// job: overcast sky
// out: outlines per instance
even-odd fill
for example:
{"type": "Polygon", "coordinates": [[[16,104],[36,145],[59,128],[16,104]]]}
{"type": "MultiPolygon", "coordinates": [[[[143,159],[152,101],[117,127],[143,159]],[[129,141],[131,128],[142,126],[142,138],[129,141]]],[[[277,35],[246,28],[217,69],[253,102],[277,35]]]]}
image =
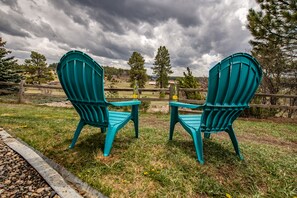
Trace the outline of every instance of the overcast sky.
{"type": "Polygon", "coordinates": [[[247,21],[246,17],[249,8],[253,8],[257,6],[254,0],[119,0],[0,0],[0,35],[7,43],[6,48],[12,51],[14,56],[22,63],[24,59],[29,58],[31,51],[36,51],[46,56],[48,63],[58,62],[62,55],[71,49],[77,49],[87,53],[100,64],[125,68],[129,68],[127,62],[133,52],[136,51],[142,54],[146,61],[145,66],[150,74],[158,47],[165,45],[169,51],[174,75],[182,75],[188,65],[195,76],[208,76],[208,69],[224,57],[236,52],[249,52],[251,48],[248,42],[251,38],[249,31],[245,28],[247,21]]]}

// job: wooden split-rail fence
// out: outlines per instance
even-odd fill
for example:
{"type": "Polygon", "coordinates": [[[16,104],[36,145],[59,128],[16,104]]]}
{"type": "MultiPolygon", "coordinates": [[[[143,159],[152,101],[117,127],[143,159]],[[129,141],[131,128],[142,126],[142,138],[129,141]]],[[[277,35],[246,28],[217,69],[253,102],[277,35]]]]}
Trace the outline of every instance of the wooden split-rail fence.
{"type": "MultiPolygon", "coordinates": [[[[269,101],[269,98],[273,97],[279,99],[283,99],[282,103],[277,105],[273,105],[268,103],[262,104],[251,103],[249,107],[269,108],[285,110],[290,110],[297,111],[297,95],[278,94],[256,93],[255,97],[265,98],[265,101],[269,101]]],[[[25,81],[21,81],[20,83],[9,83],[0,81],[0,85],[4,85],[17,86],[19,87],[18,96],[18,103],[23,103],[25,95],[25,89],[28,88],[40,89],[49,90],[58,90],[62,91],[62,87],[54,85],[39,85],[25,84],[25,81]]],[[[174,85],[172,85],[168,88],[139,88],[139,93],[148,92],[158,93],[163,92],[168,96],[165,98],[160,98],[156,97],[154,98],[146,97],[142,97],[140,93],[139,100],[144,101],[171,101],[176,90],[174,90],[174,85]]],[[[182,102],[197,104],[203,104],[206,100],[192,100],[186,99],[182,97],[182,93],[188,91],[198,91],[206,95],[207,91],[206,89],[181,88],[180,88],[177,88],[177,95],[179,95],[179,101],[182,102]]],[[[133,88],[105,88],[105,91],[114,92],[131,92],[131,98],[128,97],[124,98],[123,97],[117,98],[114,97],[110,98],[106,97],[108,101],[117,101],[128,100],[132,99],[133,88]]]]}

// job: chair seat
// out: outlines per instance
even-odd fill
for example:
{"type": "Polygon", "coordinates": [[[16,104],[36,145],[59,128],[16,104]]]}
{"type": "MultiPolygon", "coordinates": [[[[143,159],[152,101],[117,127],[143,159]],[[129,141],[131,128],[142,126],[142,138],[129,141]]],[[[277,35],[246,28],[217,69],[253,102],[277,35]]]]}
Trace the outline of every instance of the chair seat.
{"type": "Polygon", "coordinates": [[[201,114],[193,114],[189,115],[179,115],[179,118],[181,122],[189,128],[193,128],[197,130],[200,126],[201,120],[201,114]]]}
{"type": "Polygon", "coordinates": [[[127,112],[123,112],[109,111],[109,121],[111,126],[113,126],[118,125],[124,122],[125,122],[131,118],[131,113],[127,112]]]}

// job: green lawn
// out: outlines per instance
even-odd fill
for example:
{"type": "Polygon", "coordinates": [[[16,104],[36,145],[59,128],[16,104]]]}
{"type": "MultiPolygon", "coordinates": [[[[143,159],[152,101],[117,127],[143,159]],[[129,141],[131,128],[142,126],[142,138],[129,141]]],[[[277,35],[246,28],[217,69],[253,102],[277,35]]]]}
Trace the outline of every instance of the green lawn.
{"type": "Polygon", "coordinates": [[[112,197],[211,197],[226,197],[226,192],[233,197],[293,197],[297,195],[297,123],[278,123],[270,121],[259,121],[237,120],[234,127],[239,140],[240,147],[245,160],[241,162],[235,155],[231,142],[224,133],[213,135],[211,140],[204,140],[204,146],[205,164],[201,166],[196,160],[196,155],[191,138],[180,126],[176,127],[173,141],[168,141],[169,115],[140,113],[140,135],[138,139],[134,138],[133,125],[130,123],[117,134],[110,157],[102,157],[105,134],[100,133],[99,129],[92,127],[85,127],[74,149],[70,150],[67,149],[79,118],[73,109],[28,105],[23,105],[0,103],[0,125],[12,135],[20,138],[36,149],[63,166],[83,180],[106,195],[112,197]]]}

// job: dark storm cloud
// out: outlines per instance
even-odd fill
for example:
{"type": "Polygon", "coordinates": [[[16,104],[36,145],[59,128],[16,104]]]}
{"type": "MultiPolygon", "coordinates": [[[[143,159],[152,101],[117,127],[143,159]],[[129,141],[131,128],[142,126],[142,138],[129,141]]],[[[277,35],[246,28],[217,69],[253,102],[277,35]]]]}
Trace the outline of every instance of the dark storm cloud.
{"type": "Polygon", "coordinates": [[[172,59],[172,64],[173,62],[174,66],[178,66],[185,67],[191,65],[192,62],[191,61],[188,57],[176,57],[172,59]]]}
{"type": "Polygon", "coordinates": [[[55,1],[49,1],[55,8],[62,11],[73,20],[73,21],[86,27],[88,27],[89,23],[89,20],[82,17],[81,14],[81,10],[76,9],[75,6],[72,5],[72,2],[64,1],[57,1],[53,0],[55,1]]]}
{"type": "MultiPolygon", "coordinates": [[[[195,26],[201,23],[199,18],[192,13],[195,12],[195,8],[192,6],[190,1],[185,2],[183,1],[145,1],[121,0],[107,1],[103,0],[99,1],[85,0],[71,0],[68,4],[72,5],[76,5],[80,7],[84,10],[88,10],[87,12],[90,17],[104,26],[105,30],[110,31],[114,31],[122,35],[125,31],[125,25],[130,25],[126,23],[122,26],[118,23],[125,20],[131,22],[129,23],[138,24],[144,22],[154,25],[158,23],[164,22],[171,18],[176,18],[180,25],[184,27],[195,26]]],[[[54,5],[60,8],[64,8],[68,7],[65,3],[57,2],[54,5]]],[[[197,1],[192,1],[197,3],[197,1]]]]}
{"type": "Polygon", "coordinates": [[[18,0],[0,0],[0,2],[2,2],[4,4],[8,5],[11,9],[16,11],[21,9],[19,7],[17,1],[18,0]]]}
{"type": "Polygon", "coordinates": [[[48,38],[50,40],[55,40],[57,39],[57,35],[53,29],[52,29],[51,25],[43,21],[38,21],[36,22],[32,21],[28,27],[28,31],[31,30],[31,31],[35,36],[40,37],[48,38]]]}
{"type": "Polygon", "coordinates": [[[30,34],[23,30],[25,29],[21,28],[20,28],[19,24],[22,24],[23,22],[27,23],[21,18],[17,17],[10,15],[12,14],[7,14],[1,10],[0,11],[0,31],[7,34],[15,36],[26,37],[30,37],[30,34]]]}
{"type": "Polygon", "coordinates": [[[38,21],[33,21],[26,18],[22,15],[19,13],[10,11],[6,13],[0,10],[0,27],[1,31],[7,34],[15,36],[30,37],[32,36],[28,33],[30,33],[35,36],[40,37],[45,37],[51,39],[55,39],[56,35],[52,28],[49,24],[45,22],[40,20],[38,21]]]}

